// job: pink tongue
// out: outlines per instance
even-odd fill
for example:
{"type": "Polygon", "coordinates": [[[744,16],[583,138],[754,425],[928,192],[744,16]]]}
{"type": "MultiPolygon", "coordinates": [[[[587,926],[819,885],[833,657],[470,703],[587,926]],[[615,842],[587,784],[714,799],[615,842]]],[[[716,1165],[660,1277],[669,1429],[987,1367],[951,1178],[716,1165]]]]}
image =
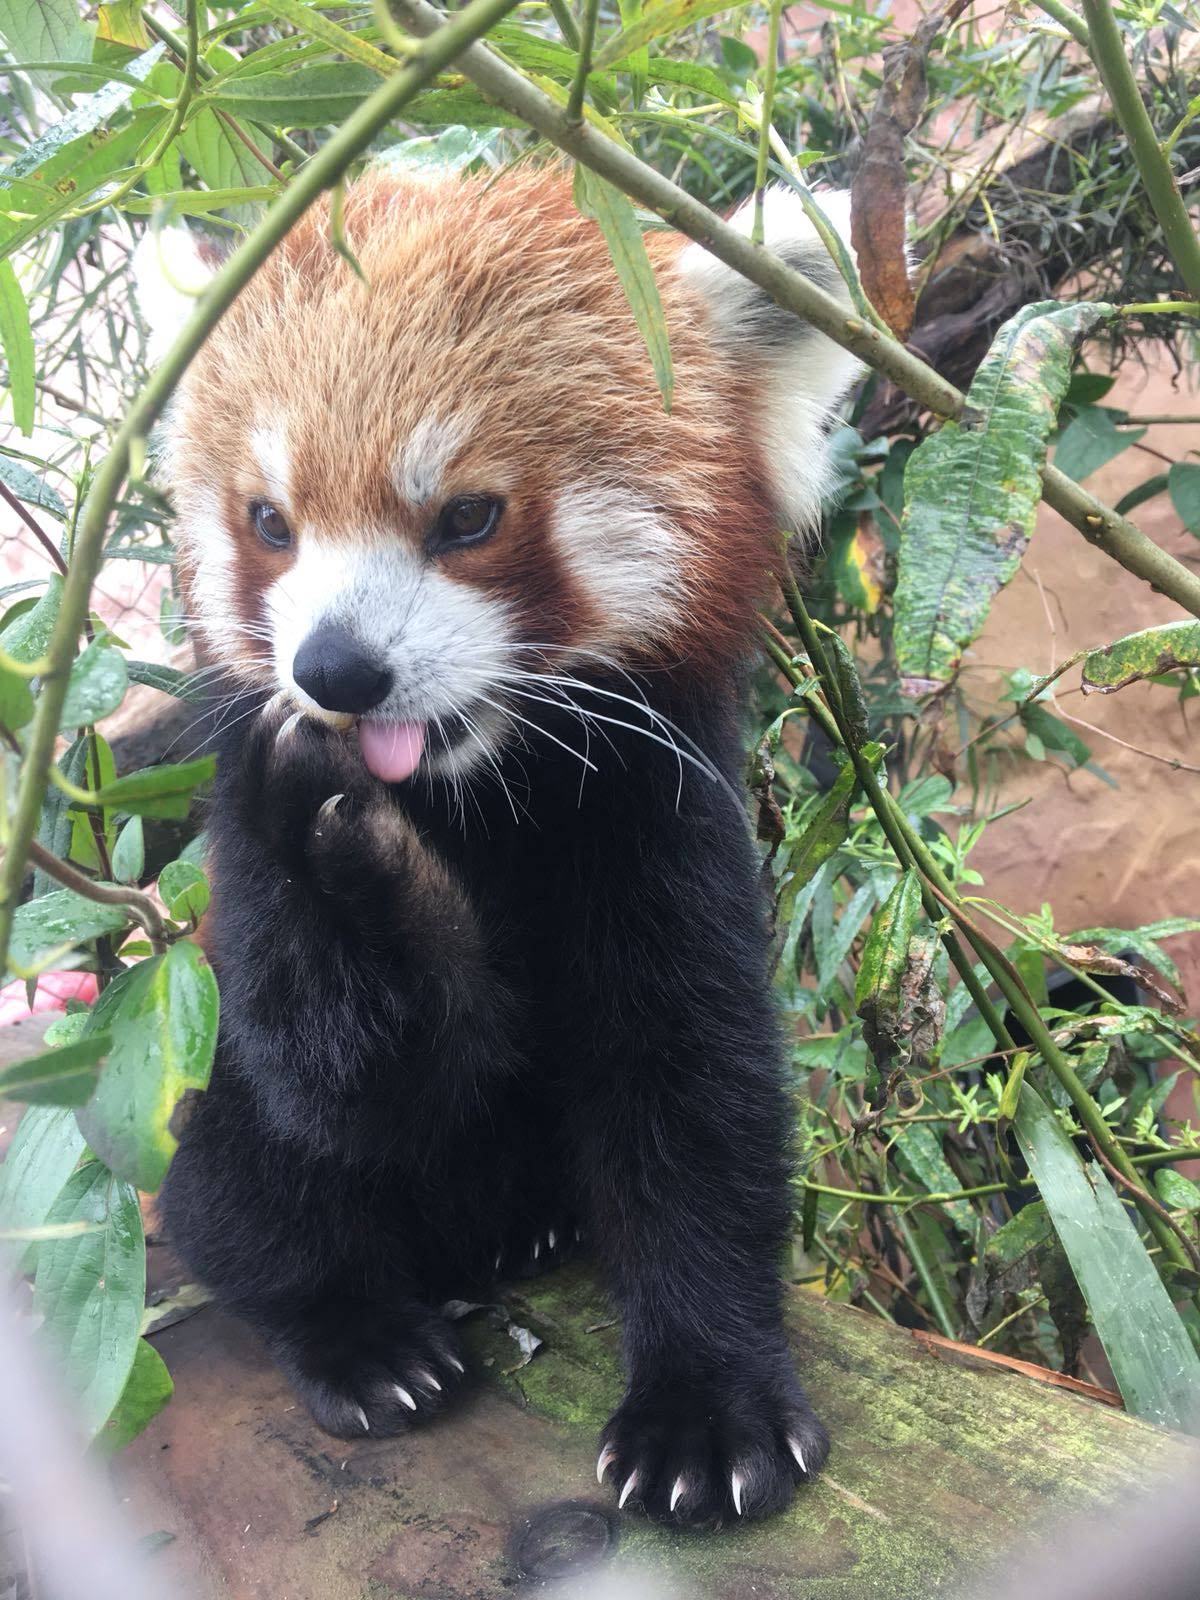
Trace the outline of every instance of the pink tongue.
{"type": "Polygon", "coordinates": [[[425,723],[361,720],[358,726],[360,748],[366,767],[376,777],[386,782],[397,783],[409,778],[418,766],[425,744],[426,728],[425,723]]]}

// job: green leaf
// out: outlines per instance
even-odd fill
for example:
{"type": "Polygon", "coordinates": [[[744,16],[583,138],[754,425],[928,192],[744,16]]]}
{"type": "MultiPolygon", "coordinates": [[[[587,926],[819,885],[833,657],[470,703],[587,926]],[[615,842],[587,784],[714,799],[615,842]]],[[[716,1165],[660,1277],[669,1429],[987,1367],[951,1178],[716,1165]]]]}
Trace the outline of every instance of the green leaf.
{"type": "Polygon", "coordinates": [[[127,909],[121,906],[99,904],[71,890],[60,889],[18,906],[14,914],[10,958],[12,966],[26,972],[40,968],[61,949],[87,943],[105,934],[122,932],[131,920],[127,909]]]}
{"type": "Polygon", "coordinates": [[[1054,463],[1058,469],[1077,481],[1082,481],[1139,440],[1146,433],[1146,428],[1122,429],[1117,426],[1117,419],[1121,414],[1104,407],[1089,407],[1080,411],[1061,433],[1055,450],[1054,463]]]}
{"type": "Polygon", "coordinates": [[[136,885],[141,879],[145,866],[144,825],[141,816],[132,816],[121,829],[112,854],[113,873],[118,882],[136,885]]]}
{"type": "Polygon", "coordinates": [[[17,617],[0,632],[0,649],[19,662],[28,665],[45,656],[61,604],[64,580],[56,573],[50,579],[45,591],[34,606],[17,617]]]}
{"type": "Polygon", "coordinates": [[[8,384],[15,424],[28,437],[33,432],[35,397],[35,349],[26,298],[11,263],[0,260],[0,341],[8,369],[8,384]]]}
{"type": "Polygon", "coordinates": [[[159,690],[187,703],[203,703],[207,697],[202,684],[198,684],[193,677],[174,668],[156,663],[130,659],[126,664],[130,680],[159,690]]]}
{"type": "Polygon", "coordinates": [[[898,583],[894,599],[897,661],[904,691],[914,696],[944,690],[957,672],[963,651],[981,631],[995,594],[1015,574],[1030,538],[1040,497],[1040,474],[1057,408],[1067,386],[1074,349],[1081,338],[1112,313],[1107,305],[1066,305],[1043,301],[1026,307],[1001,328],[970,386],[962,420],[946,424],[914,450],[907,465],[898,583]]]}
{"type": "Polygon", "coordinates": [[[847,645],[840,635],[834,632],[824,632],[820,635],[827,662],[836,686],[843,713],[852,736],[852,744],[862,747],[869,739],[868,716],[864,694],[857,667],[847,645]]]}
{"type": "MultiPolygon", "coordinates": [[[[944,1156],[940,1135],[928,1124],[912,1123],[903,1127],[896,1140],[894,1150],[898,1165],[930,1193],[951,1193],[963,1187],[944,1156]]],[[[968,1200],[942,1201],[938,1208],[951,1218],[966,1241],[974,1242],[977,1216],[968,1200]]]]}
{"type": "Polygon", "coordinates": [[[215,772],[215,757],[207,756],[192,761],[143,769],[106,784],[95,795],[97,803],[124,812],[173,820],[186,820],[194,792],[200,785],[210,780],[215,772]]]}
{"type": "Polygon", "coordinates": [[[874,919],[864,947],[855,986],[855,1007],[862,1022],[864,1035],[883,1083],[895,1074],[926,1063],[935,1049],[944,1024],[945,1007],[934,977],[934,961],[939,941],[923,910],[920,876],[911,868],[901,878],[874,919]]]}
{"type": "Polygon", "coordinates": [[[11,733],[19,730],[29,722],[34,712],[34,700],[28,679],[10,668],[0,665],[0,724],[11,733]]]}
{"type": "Polygon", "coordinates": [[[1085,693],[1093,692],[1112,693],[1134,682],[1178,668],[1200,666],[1200,622],[1186,621],[1142,630],[1089,653],[1084,660],[1082,671],[1082,686],[1085,693]]]}
{"type": "Polygon", "coordinates": [[[179,921],[199,922],[210,901],[210,887],[205,874],[194,863],[176,859],[163,868],[158,881],[158,889],[171,917],[179,921]]]}
{"type": "Polygon", "coordinates": [[[1023,1206],[1017,1214],[1004,1224],[988,1239],[985,1249],[987,1258],[1002,1267],[1012,1266],[1053,1237],[1053,1228],[1044,1202],[1036,1201],[1023,1206]]]}
{"type": "Polygon", "coordinates": [[[92,52],[92,29],[82,21],[78,0],[0,0],[0,33],[16,60],[41,59],[59,61],[88,61],[92,52]]]}
{"type": "MultiPolygon", "coordinates": [[[[52,123],[45,133],[25,147],[8,165],[0,170],[0,188],[10,187],[15,181],[36,172],[68,146],[82,139],[112,118],[115,112],[128,103],[135,91],[133,85],[127,81],[113,81],[83,99],[65,116],[52,123]]],[[[143,82],[166,50],[165,44],[159,42],[123,67],[123,78],[143,82]]]]}
{"type": "Polygon", "coordinates": [[[1200,464],[1188,462],[1177,462],[1170,467],[1167,477],[1169,494],[1174,508],[1188,531],[1200,537],[1200,464]]]}
{"type": "Polygon", "coordinates": [[[632,205],[622,193],[583,165],[575,166],[575,201],[581,212],[596,221],[608,245],[613,263],[647,350],[666,412],[671,410],[674,378],[668,331],[655,277],[632,205]]]}
{"type": "Polygon", "coordinates": [[[117,650],[97,640],[88,646],[72,665],[69,683],[59,722],[60,729],[71,729],[94,723],[120,706],[129,685],[124,656],[117,650]]]}
{"type": "Polygon", "coordinates": [[[209,87],[205,98],[222,106],[238,117],[275,127],[310,128],[343,123],[380,84],[377,71],[354,63],[306,65],[285,73],[248,73],[231,76],[209,87]]]}
{"type": "Polygon", "coordinates": [[[471,128],[461,125],[450,125],[434,135],[420,135],[389,147],[375,157],[375,164],[391,171],[426,171],[457,172],[465,169],[491,149],[500,130],[496,128],[471,128]]]}
{"type": "Polygon", "coordinates": [[[0,1073],[0,1097],[33,1104],[73,1107],[83,1106],[93,1094],[102,1061],[111,1044],[107,1034],[99,1032],[30,1057],[0,1073]]]}
{"type": "Polygon", "coordinates": [[[738,9],[738,5],[731,6],[727,0],[667,0],[660,4],[648,7],[637,22],[609,39],[595,55],[595,67],[602,67],[621,62],[652,41],[716,14],[738,9]]]}
{"type": "Polygon", "coordinates": [[[1121,515],[1126,515],[1140,505],[1162,493],[1168,488],[1169,480],[1167,473],[1160,473],[1153,476],[1131,490],[1116,501],[1114,509],[1121,515]]]}
{"type": "Polygon", "coordinates": [[[230,218],[243,225],[251,225],[263,209],[243,191],[274,191],[272,173],[231,131],[210,107],[202,107],[190,120],[177,142],[180,153],[198,175],[209,190],[223,192],[239,190],[244,192],[236,202],[230,201],[230,218]]]}
{"type": "Polygon", "coordinates": [[[162,1358],[148,1341],[143,1338],[138,1340],[130,1372],[115,1408],[94,1440],[94,1450],[104,1455],[114,1455],[137,1437],[169,1401],[174,1392],[173,1380],[162,1358]]]}
{"type": "Polygon", "coordinates": [[[790,847],[781,871],[778,917],[781,927],[791,922],[797,895],[841,845],[849,831],[849,812],[857,787],[857,778],[853,765],[847,760],[827,793],[807,817],[800,835],[790,847]]]}
{"type": "Polygon", "coordinates": [[[1162,1201],[1170,1209],[1191,1212],[1200,1211],[1200,1185],[1170,1167],[1164,1166],[1155,1175],[1155,1186],[1162,1201]]]}
{"type": "Polygon", "coordinates": [[[66,507],[60,496],[41,479],[19,462],[0,454],[0,479],[20,499],[27,503],[48,511],[60,520],[64,520],[67,514],[66,507]]]}
{"type": "MultiPolygon", "coordinates": [[[[0,1229],[17,1233],[43,1224],[87,1147],[71,1109],[57,1106],[31,1106],[23,1113],[0,1171],[0,1229]]],[[[22,1263],[26,1269],[37,1248],[31,1246],[22,1263]]]]}
{"type": "Polygon", "coordinates": [[[165,954],[139,963],[108,985],[92,1009],[90,1028],[111,1034],[108,1062],[92,1101],[79,1113],[80,1125],[91,1147],[113,1170],[147,1193],[159,1189],[178,1143],[171,1124],[179,1102],[189,1090],[203,1090],[208,1083],[217,1037],[218,1001],[215,978],[195,945],[180,941],[165,954]]]}
{"type": "Polygon", "coordinates": [[[1200,1360],[1128,1214],[1099,1165],[1085,1164],[1058,1119],[1027,1081],[1012,1126],[1089,1308],[1092,1320],[1129,1411],[1145,1420],[1186,1431],[1200,1429],[1200,1360]]]}
{"type": "Polygon", "coordinates": [[[266,0],[267,9],[290,22],[307,35],[372,70],[377,77],[391,76],[397,69],[396,61],[371,43],[323,15],[317,7],[302,0],[266,0]]]}
{"type": "Polygon", "coordinates": [[[34,1304],[45,1319],[43,1334],[57,1353],[79,1420],[90,1439],[115,1408],[128,1380],[138,1344],[145,1297],[145,1245],[137,1194],[131,1186],[109,1172],[100,1162],[92,1161],[69,1177],[49,1215],[49,1223],[83,1222],[97,1225],[94,1231],[45,1241],[39,1245],[34,1304]]]}

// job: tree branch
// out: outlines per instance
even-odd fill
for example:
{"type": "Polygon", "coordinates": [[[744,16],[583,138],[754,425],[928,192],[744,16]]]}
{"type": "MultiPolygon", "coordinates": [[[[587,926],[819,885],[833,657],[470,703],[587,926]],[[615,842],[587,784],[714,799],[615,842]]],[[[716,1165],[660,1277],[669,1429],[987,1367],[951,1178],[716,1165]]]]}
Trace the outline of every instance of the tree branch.
{"type": "Polygon", "coordinates": [[[49,877],[67,888],[96,903],[127,906],[131,915],[145,931],[156,954],[162,954],[167,948],[168,938],[160,911],[152,897],[137,888],[96,882],[34,840],[29,846],[28,859],[49,877]]]}

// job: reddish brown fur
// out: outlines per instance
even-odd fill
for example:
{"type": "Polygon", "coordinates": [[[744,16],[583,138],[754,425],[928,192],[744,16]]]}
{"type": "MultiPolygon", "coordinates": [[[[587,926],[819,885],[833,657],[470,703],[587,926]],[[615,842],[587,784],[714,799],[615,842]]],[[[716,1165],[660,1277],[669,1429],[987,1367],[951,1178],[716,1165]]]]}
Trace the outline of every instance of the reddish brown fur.
{"type": "Polygon", "coordinates": [[[324,540],[361,540],[366,530],[422,546],[437,508],[403,503],[388,474],[398,446],[429,414],[477,413],[438,496],[499,490],[508,497],[503,526],[491,544],[444,558],[445,573],[514,600],[534,638],[603,643],[620,618],[604,618],[604,596],[583,593],[550,543],[551,509],[562,490],[600,480],[640,493],[678,533],[685,603],[668,638],[622,642],[626,661],[687,661],[694,670],[726,663],[745,644],[775,529],[758,439],[759,398],[749,379],[715,349],[706,329],[704,305],[671,269],[682,240],[659,234],[648,240],[670,329],[675,372],[675,407],[665,413],[645,349],[598,227],[578,214],[562,174],[527,167],[495,177],[429,182],[375,173],[349,190],[345,210],[347,237],[368,281],[364,284],[330,246],[328,209],[311,211],[246,288],[197,358],[177,403],[171,473],[182,519],[185,586],[195,562],[188,550],[188,505],[203,489],[220,483],[238,563],[237,604],[244,618],[256,619],[256,599],[288,564],[255,541],[243,510],[250,499],[269,494],[248,439],[255,427],[284,426],[292,465],[293,510],[303,532],[324,540]]]}

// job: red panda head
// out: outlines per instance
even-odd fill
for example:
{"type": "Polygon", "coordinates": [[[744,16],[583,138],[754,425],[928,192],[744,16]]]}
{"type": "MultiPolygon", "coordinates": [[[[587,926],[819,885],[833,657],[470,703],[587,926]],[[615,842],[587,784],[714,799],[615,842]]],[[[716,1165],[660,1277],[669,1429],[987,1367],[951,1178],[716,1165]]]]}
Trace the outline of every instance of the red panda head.
{"type": "MultiPolygon", "coordinates": [[[[421,746],[417,730],[464,718],[471,731],[440,759],[459,770],[503,741],[519,675],[576,673],[598,665],[717,672],[744,650],[778,530],[812,524],[820,501],[827,418],[857,371],[854,360],[694,245],[666,233],[649,236],[676,372],[673,410],[665,412],[646,353],[598,226],[578,215],[562,175],[525,168],[490,180],[370,175],[347,193],[344,229],[362,276],[331,245],[328,210],[311,211],[237,299],[190,368],[166,424],[165,470],[177,509],[181,582],[206,655],[244,681],[289,692],[299,706],[368,715],[368,722],[403,731],[404,754],[376,758],[393,773],[421,746]]],[[[767,243],[824,285],[841,282],[791,192],[768,194],[767,243]]],[[[822,197],[838,229],[848,231],[844,196],[822,197]]],[[[750,206],[734,222],[749,231],[750,206]]]]}

